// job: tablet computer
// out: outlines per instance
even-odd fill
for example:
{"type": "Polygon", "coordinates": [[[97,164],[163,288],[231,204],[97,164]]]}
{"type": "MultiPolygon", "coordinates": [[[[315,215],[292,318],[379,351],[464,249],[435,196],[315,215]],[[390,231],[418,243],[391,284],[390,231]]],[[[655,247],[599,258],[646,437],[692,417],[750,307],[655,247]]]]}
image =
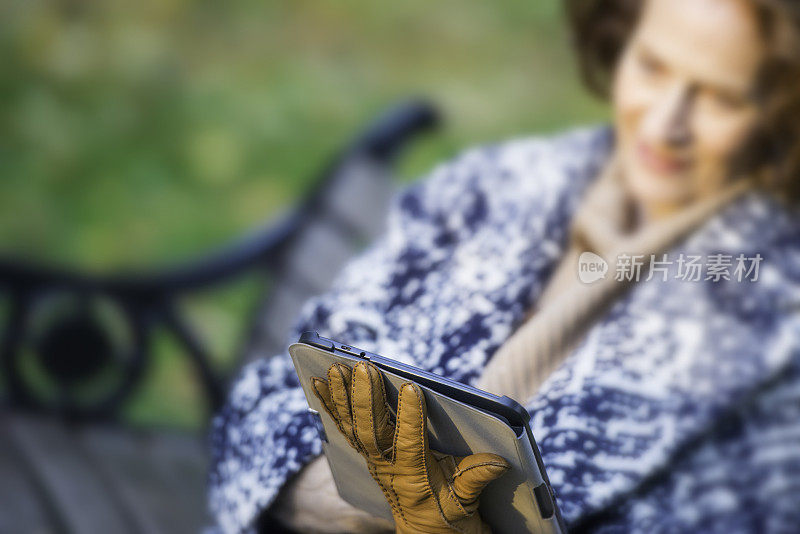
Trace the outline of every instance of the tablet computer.
{"type": "Polygon", "coordinates": [[[323,448],[339,493],[345,501],[371,514],[392,520],[391,510],[377,484],[370,475],[364,460],[349,444],[324,409],[311,387],[311,377],[325,377],[331,364],[338,362],[351,367],[362,361],[369,361],[381,370],[385,377],[386,393],[390,404],[396,406],[398,390],[407,381],[416,382],[424,392],[428,413],[427,421],[430,448],[444,453],[461,456],[482,452],[498,454],[512,465],[504,475],[488,484],[481,495],[479,511],[484,521],[496,532],[565,533],[565,529],[535,441],[529,426],[529,414],[519,403],[505,396],[498,396],[397,361],[333,340],[322,337],[313,331],[306,331],[288,348],[323,444],[323,448]]]}

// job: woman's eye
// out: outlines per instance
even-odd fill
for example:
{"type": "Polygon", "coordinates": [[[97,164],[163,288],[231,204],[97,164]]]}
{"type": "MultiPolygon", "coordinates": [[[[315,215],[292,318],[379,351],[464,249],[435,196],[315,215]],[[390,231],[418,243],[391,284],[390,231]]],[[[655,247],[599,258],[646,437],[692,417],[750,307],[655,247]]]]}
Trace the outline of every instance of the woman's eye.
{"type": "Polygon", "coordinates": [[[720,107],[728,109],[739,109],[743,107],[747,104],[747,100],[740,95],[724,91],[713,91],[711,96],[715,103],[720,107]]]}
{"type": "Polygon", "coordinates": [[[649,75],[657,75],[662,73],[666,70],[663,64],[650,54],[642,52],[643,53],[638,54],[638,59],[639,65],[642,71],[649,75]]]}

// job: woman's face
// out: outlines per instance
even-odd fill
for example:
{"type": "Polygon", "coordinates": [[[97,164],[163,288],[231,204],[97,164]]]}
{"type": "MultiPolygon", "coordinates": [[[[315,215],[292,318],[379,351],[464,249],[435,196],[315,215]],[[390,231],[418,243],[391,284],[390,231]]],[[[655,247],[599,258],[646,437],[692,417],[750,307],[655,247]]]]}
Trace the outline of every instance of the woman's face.
{"type": "Polygon", "coordinates": [[[613,98],[615,121],[625,183],[645,218],[657,218],[699,198],[714,194],[730,176],[729,162],[754,129],[759,113],[751,94],[756,74],[764,53],[756,16],[746,0],[647,0],[635,31],[623,51],[614,77],[613,98]]]}

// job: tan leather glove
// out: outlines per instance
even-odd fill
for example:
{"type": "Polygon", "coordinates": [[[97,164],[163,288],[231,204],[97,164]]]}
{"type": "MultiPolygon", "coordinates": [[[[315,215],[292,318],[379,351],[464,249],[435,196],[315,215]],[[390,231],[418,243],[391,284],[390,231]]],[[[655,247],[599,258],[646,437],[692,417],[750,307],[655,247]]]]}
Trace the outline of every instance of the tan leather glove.
{"type": "Polygon", "coordinates": [[[428,446],[426,423],[426,407],[423,393],[418,385],[408,382],[400,387],[396,423],[392,423],[392,411],[387,402],[382,373],[372,364],[360,361],[352,370],[343,364],[335,363],[329,368],[327,380],[313,376],[312,385],[315,393],[350,444],[365,458],[369,471],[380,487],[390,505],[398,533],[449,533],[482,534],[491,532],[477,512],[479,496],[486,484],[505,473],[511,467],[503,458],[494,454],[480,453],[464,457],[457,457],[432,451],[428,446]]]}

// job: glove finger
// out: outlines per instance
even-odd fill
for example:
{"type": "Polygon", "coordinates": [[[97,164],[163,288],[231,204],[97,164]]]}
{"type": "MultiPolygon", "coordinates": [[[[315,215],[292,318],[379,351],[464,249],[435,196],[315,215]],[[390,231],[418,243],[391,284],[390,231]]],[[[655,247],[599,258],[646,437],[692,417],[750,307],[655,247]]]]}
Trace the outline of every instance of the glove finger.
{"type": "Polygon", "coordinates": [[[353,416],[356,436],[364,450],[374,459],[385,459],[384,452],[392,446],[393,427],[390,422],[383,377],[380,371],[371,363],[361,362],[354,366],[352,375],[351,398],[353,416]]]}
{"type": "Polygon", "coordinates": [[[463,458],[458,464],[452,480],[453,489],[462,504],[469,504],[477,500],[485,486],[490,482],[504,474],[511,466],[505,459],[497,455],[489,453],[478,453],[463,458]]]}
{"type": "Polygon", "coordinates": [[[357,442],[354,431],[350,400],[351,370],[345,365],[338,363],[333,363],[328,370],[328,381],[333,405],[338,416],[338,420],[341,431],[350,442],[358,449],[357,442]]]}
{"type": "Polygon", "coordinates": [[[427,438],[427,423],[426,406],[423,392],[417,384],[407,382],[400,387],[394,442],[393,460],[397,466],[423,469],[425,465],[426,452],[428,447],[427,438]]]}
{"type": "Polygon", "coordinates": [[[338,414],[332,400],[330,389],[327,380],[317,377],[312,377],[311,380],[312,389],[315,395],[321,402],[324,409],[339,426],[338,418],[338,414]]]}

